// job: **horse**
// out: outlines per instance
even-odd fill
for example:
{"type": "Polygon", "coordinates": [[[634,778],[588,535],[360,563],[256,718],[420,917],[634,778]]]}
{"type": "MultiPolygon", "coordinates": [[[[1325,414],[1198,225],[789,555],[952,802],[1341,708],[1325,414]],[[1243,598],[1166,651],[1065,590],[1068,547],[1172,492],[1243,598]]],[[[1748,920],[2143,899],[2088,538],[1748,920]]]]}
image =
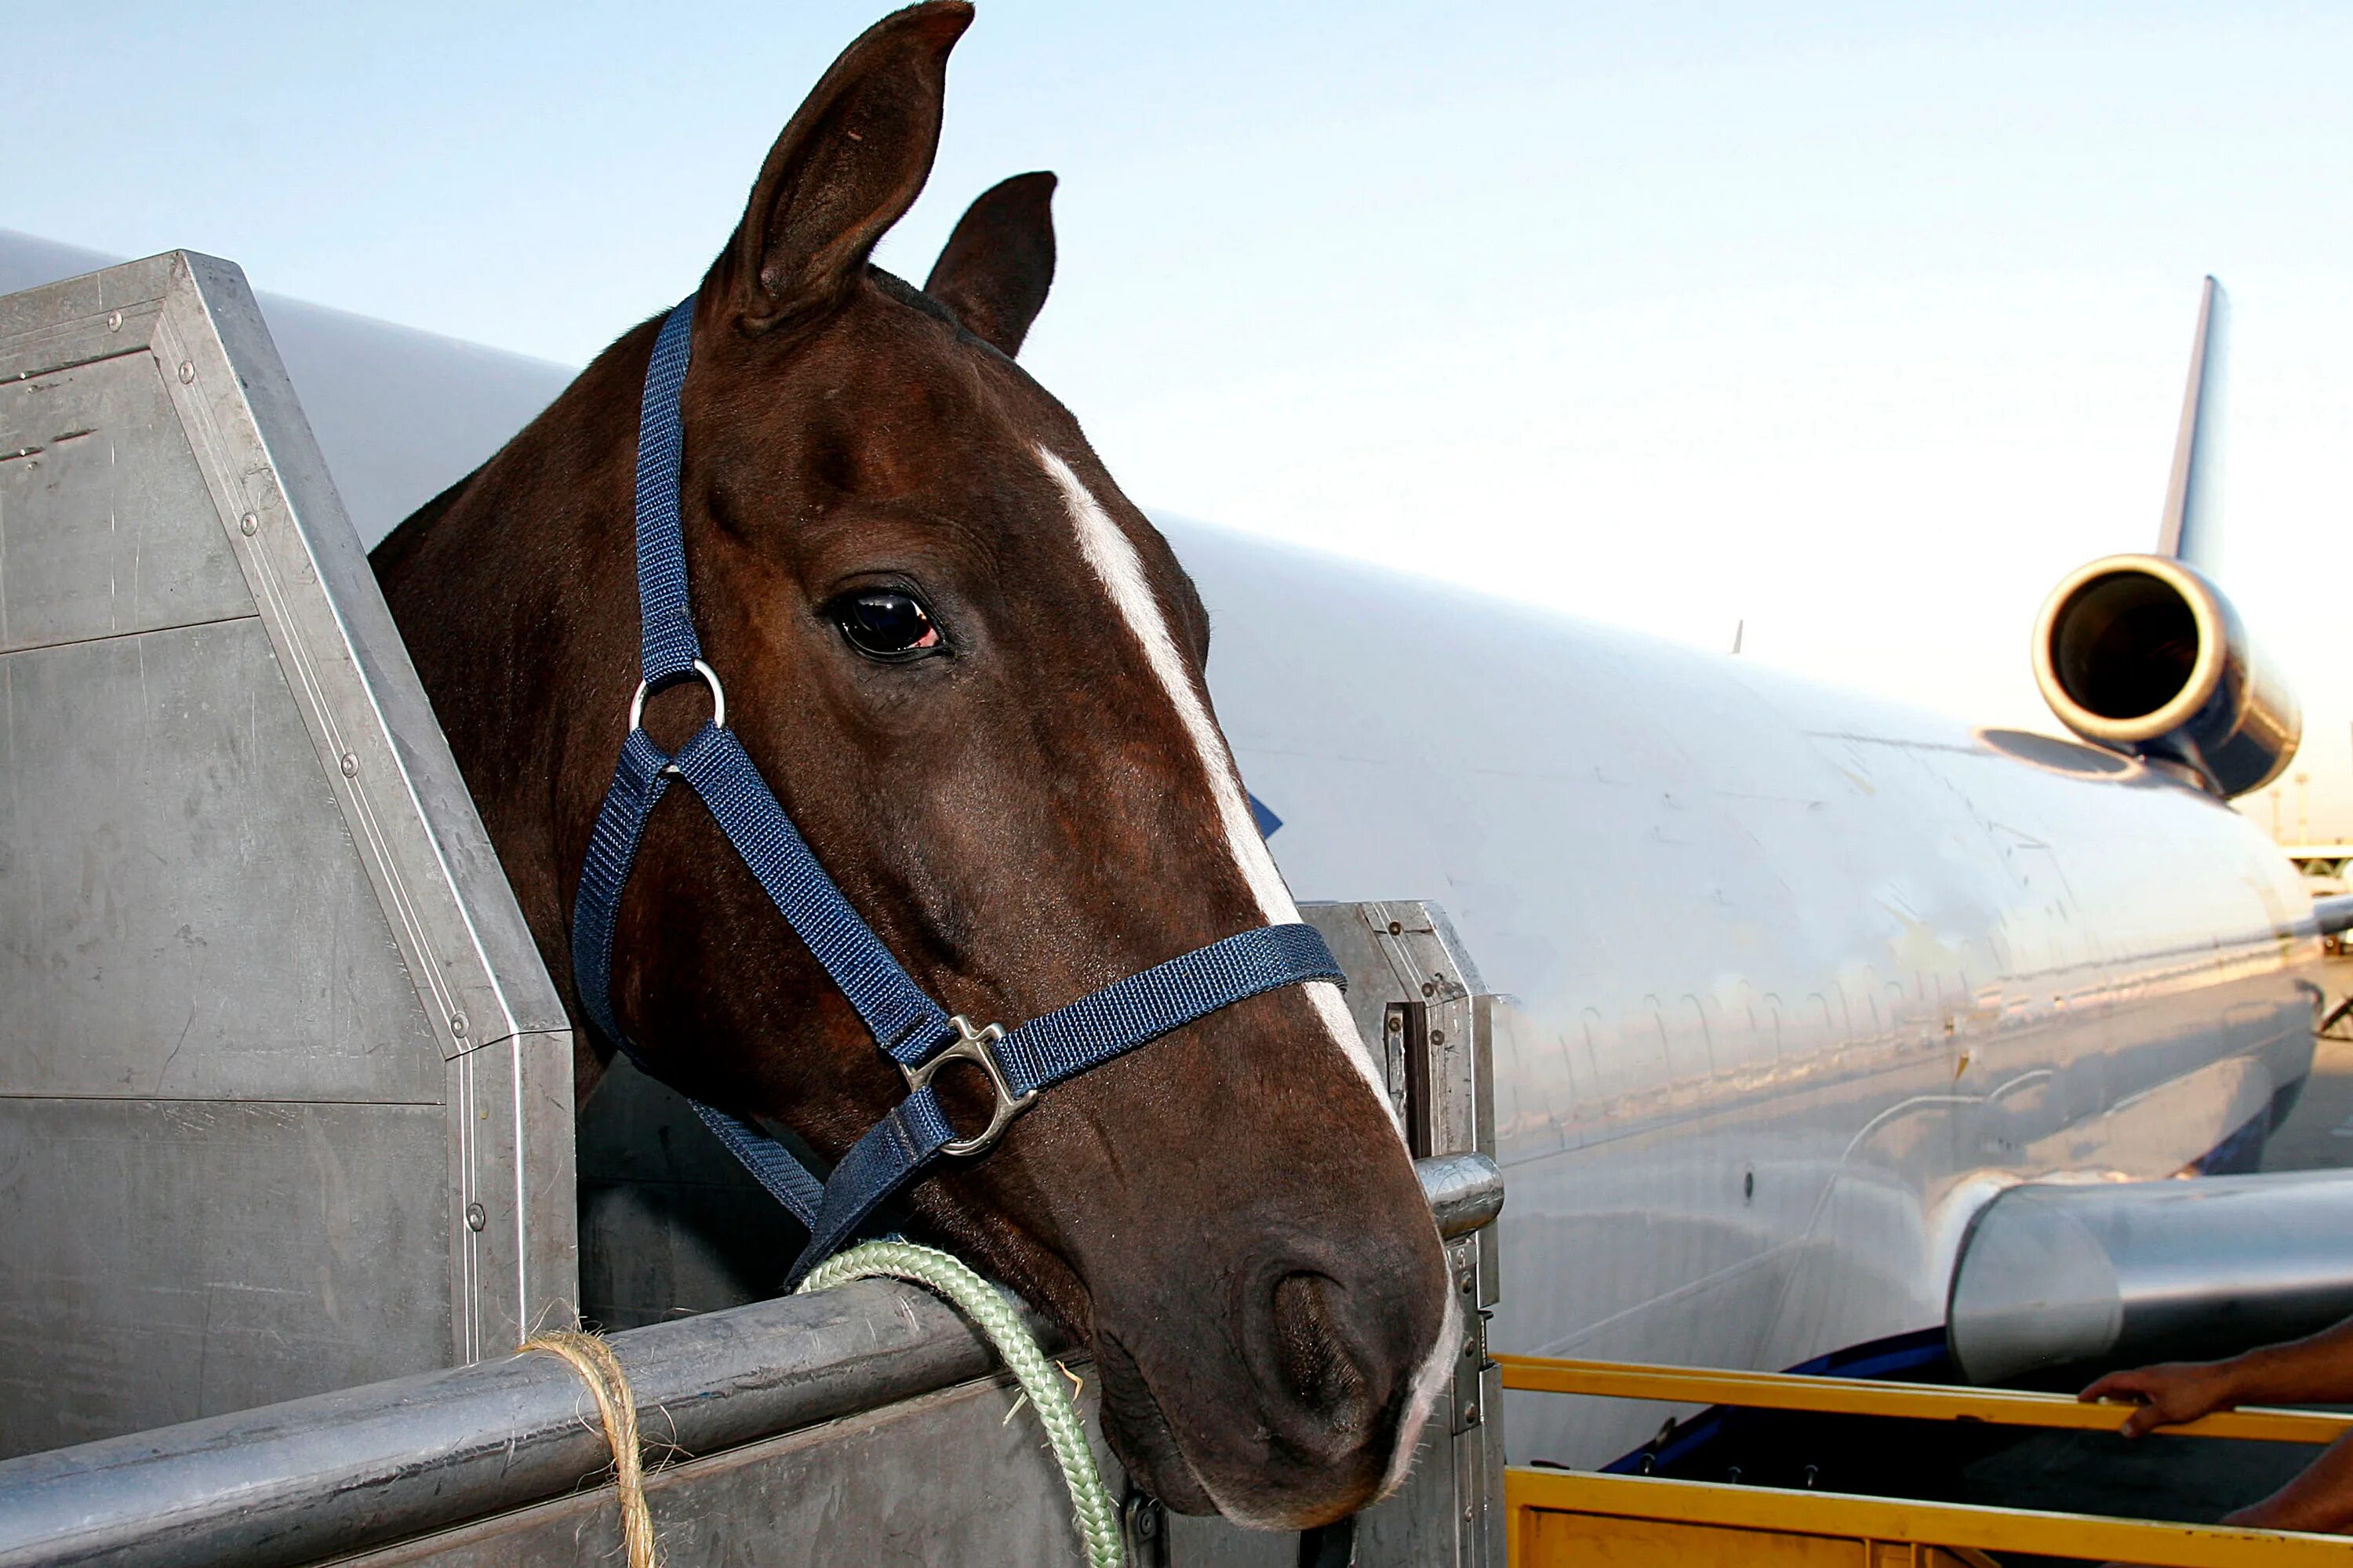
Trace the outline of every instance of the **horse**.
{"type": "MultiPolygon", "coordinates": [[[[1026,1020],[1178,953],[1298,914],[1252,816],[1205,685],[1209,618],[1167,544],[1110,478],[1071,415],[1015,361],[1053,277],[1052,174],[1017,175],[972,204],[920,291],[871,263],[871,251],[925,185],[938,144],[948,54],[973,16],[962,0],[933,0],[883,18],[844,50],[781,132],[692,304],[679,503],[702,650],[726,680],[727,723],[851,905],[930,995],[972,1019],[1026,1020]]],[[[1171,1508],[1262,1528],[1308,1528],[1355,1511],[1398,1485],[1461,1340],[1443,1252],[1378,1070],[1333,984],[1277,989],[1222,1009],[1042,1097],[985,1158],[949,1163],[909,1192],[901,1222],[991,1272],[1087,1347],[1100,1372],[1104,1431],[1130,1478],[1171,1508]]],[[[632,503],[639,402],[660,318],[625,333],[501,452],[402,524],[372,555],[378,579],[552,975],[583,1021],[569,928],[584,859],[638,677],[632,503]]],[[[656,809],[612,925],[611,1014],[655,1074],[694,1099],[776,1125],[833,1160],[907,1088],[704,810],[670,800],[656,809]]],[[[707,712],[693,684],[656,694],[645,726],[667,746],[707,712]]],[[[617,1044],[584,1022],[575,1033],[577,1093],[590,1094],[617,1044]]],[[[959,1072],[944,1097],[958,1123],[989,1114],[977,1074],[959,1072]]]]}

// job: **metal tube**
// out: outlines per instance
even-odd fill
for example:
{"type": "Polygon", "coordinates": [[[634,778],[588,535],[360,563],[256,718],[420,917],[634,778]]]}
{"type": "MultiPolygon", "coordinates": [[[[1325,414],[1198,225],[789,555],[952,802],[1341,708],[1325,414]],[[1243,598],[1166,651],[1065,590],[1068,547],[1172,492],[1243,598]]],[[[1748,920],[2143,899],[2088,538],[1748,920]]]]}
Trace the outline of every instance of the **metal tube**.
{"type": "Polygon", "coordinates": [[[2353,1171],[2329,1171],[2124,1183],[2026,1184],[2003,1192],[1980,1212],[1964,1238],[1948,1300],[1947,1338],[1956,1362],[1972,1382],[1994,1382],[2044,1366],[2222,1355],[2307,1334],[2353,1314],[2353,1171]]]}
{"type": "MultiPolygon", "coordinates": [[[[0,1462],[0,1568],[234,1563],[281,1568],[390,1542],[571,1492],[606,1474],[609,1455],[586,1390],[570,1366],[550,1355],[507,1357],[0,1462]]],[[[617,1333],[611,1340],[633,1386],[647,1435],[697,1456],[912,1397],[989,1373],[995,1352],[954,1310],[919,1288],[872,1280],[617,1333]]]]}
{"type": "Polygon", "coordinates": [[[1482,1153],[1466,1152],[1417,1160],[1416,1171],[1442,1237],[1451,1240],[1483,1227],[1500,1213],[1505,1197],[1503,1173],[1494,1161],[1482,1153]]]}

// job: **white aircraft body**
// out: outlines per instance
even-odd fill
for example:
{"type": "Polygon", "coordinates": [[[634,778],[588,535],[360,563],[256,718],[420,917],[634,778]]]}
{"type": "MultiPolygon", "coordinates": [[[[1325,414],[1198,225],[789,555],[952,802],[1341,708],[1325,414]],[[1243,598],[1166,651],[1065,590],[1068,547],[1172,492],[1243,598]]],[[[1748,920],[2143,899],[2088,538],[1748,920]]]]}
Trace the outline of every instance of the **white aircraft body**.
{"type": "MultiPolygon", "coordinates": [[[[2278,848],[2221,800],[2215,769],[2245,789],[2285,766],[2296,726],[2240,648],[2227,604],[2179,611],[2203,641],[2181,668],[2219,677],[2189,719],[2155,736],[2100,734],[2101,746],[1982,728],[1525,606],[1176,519],[1161,521],[1214,615],[1213,698],[1252,792],[1282,820],[1271,845],[1302,899],[1430,898],[1447,909],[1490,990],[1511,995],[1493,1035],[1497,1156],[1507,1176],[1496,1350],[1778,1370],[1878,1346],[1883,1366],[1912,1365],[1944,1327],[1964,1237],[1993,1198],[2021,1182],[2138,1182],[2247,1164],[2310,1070],[2320,950],[2313,902],[2278,848]]],[[[497,448],[569,380],[568,369],[263,295],[271,329],[356,526],[373,540],[497,448]]],[[[1651,1435],[1655,1407],[1527,1397],[1505,1413],[1513,1459],[1605,1464],[1651,1435]]],[[[0,294],[92,269],[111,259],[0,232],[0,294]]],[[[2147,557],[2122,557],[2084,591],[2168,581],[2147,557]]],[[[2046,685],[2068,686],[2069,650],[2059,647],[2046,685]]],[[[2197,488],[2177,474],[2177,519],[2197,488]]]]}

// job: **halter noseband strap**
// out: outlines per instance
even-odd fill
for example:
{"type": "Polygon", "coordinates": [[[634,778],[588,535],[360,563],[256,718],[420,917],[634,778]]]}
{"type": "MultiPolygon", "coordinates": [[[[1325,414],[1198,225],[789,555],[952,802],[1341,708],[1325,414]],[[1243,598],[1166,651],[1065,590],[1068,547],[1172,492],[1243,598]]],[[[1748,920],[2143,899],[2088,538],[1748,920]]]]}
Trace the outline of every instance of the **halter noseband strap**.
{"type": "Polygon", "coordinates": [[[642,678],[616,771],[593,831],[574,907],[572,954],[580,998],[596,1026],[635,1062],[645,1064],[615,1019],[609,989],[616,913],[650,814],[676,778],[698,794],[774,904],[908,1079],[910,1093],[847,1152],[822,1182],[788,1148],[747,1120],[696,1100],[697,1115],[765,1188],[808,1227],[809,1240],[787,1277],[787,1287],[850,1238],[885,1200],[917,1178],[940,1154],[983,1154],[1040,1092],[1238,1001],[1293,983],[1345,980],[1318,932],[1301,923],[1244,931],[1133,975],[1008,1032],[948,1015],[900,966],[826,873],[726,723],[720,677],[702,661],[691,615],[679,499],[682,443],[680,395],[689,361],[693,296],[668,315],[656,340],[643,391],[636,493],[637,548],[642,629],[642,678]],[[646,694],[692,674],[708,683],[714,715],[676,754],[663,754],[638,723],[646,694]],[[931,1088],[932,1075],[949,1061],[968,1060],[986,1074],[996,1097],[989,1125],[971,1137],[958,1137],[931,1088]]]}

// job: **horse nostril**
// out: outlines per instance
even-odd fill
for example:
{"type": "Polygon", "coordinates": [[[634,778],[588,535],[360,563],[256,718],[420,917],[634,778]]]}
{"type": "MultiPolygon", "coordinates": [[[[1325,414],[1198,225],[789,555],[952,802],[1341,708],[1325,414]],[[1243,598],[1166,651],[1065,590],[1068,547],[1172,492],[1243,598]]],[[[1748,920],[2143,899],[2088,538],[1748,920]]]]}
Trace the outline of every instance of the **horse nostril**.
{"type": "Polygon", "coordinates": [[[1365,1376],[1351,1354],[1340,1326],[1340,1287],[1326,1276],[1304,1272],[1287,1274],[1275,1284],[1271,1306],[1272,1339],[1276,1367],[1287,1390],[1301,1406],[1341,1431],[1364,1427],[1371,1413],[1365,1376]]]}

